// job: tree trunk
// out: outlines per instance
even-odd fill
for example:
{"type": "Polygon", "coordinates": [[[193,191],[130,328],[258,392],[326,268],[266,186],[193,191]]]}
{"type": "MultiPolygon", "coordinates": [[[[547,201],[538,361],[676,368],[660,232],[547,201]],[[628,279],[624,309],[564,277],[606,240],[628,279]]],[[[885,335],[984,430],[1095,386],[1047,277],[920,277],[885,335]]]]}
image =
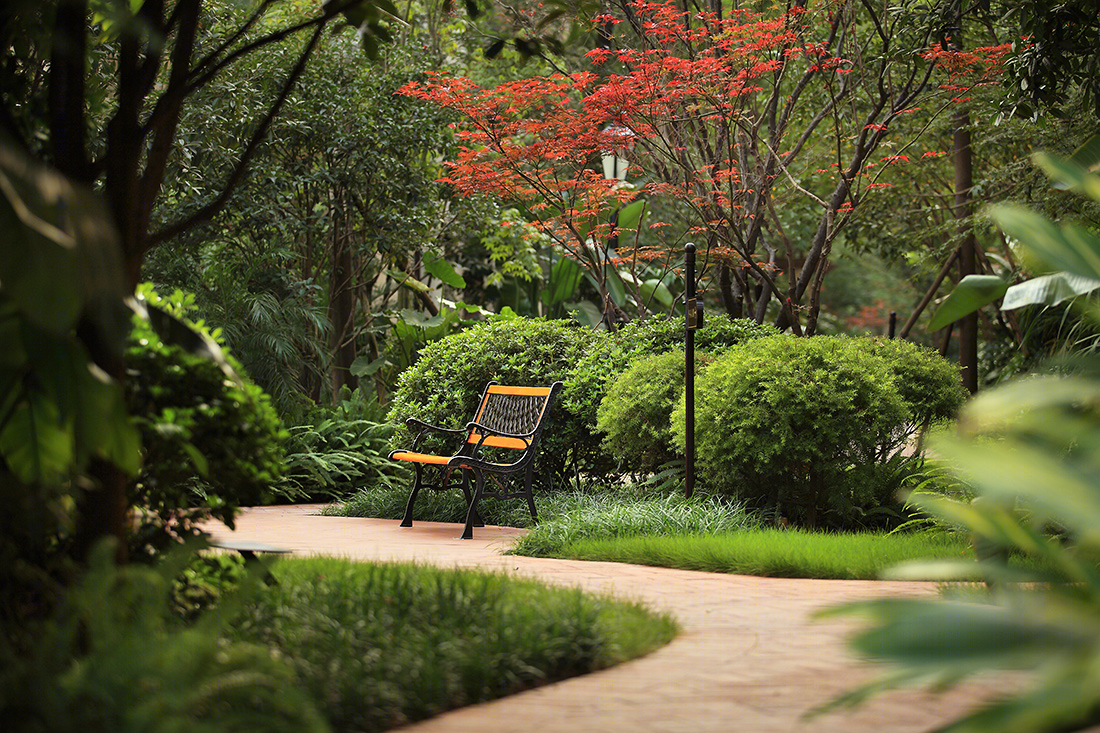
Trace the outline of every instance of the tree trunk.
{"type": "Polygon", "coordinates": [[[355,341],[353,332],[355,303],[353,259],[349,239],[349,229],[343,212],[338,207],[334,212],[331,259],[330,286],[328,313],[332,329],[330,343],[332,361],[330,370],[332,393],[332,398],[335,402],[343,385],[355,390],[358,382],[349,370],[356,356],[355,341]]]}
{"type": "MultiPolygon", "coordinates": [[[[954,156],[955,216],[963,225],[963,240],[960,246],[958,261],[959,280],[976,272],[976,251],[977,245],[972,223],[973,207],[972,193],[973,179],[973,154],[971,145],[969,112],[963,108],[956,113],[954,121],[955,126],[953,152],[954,156]]],[[[978,324],[978,313],[972,313],[959,320],[959,360],[962,371],[963,383],[972,394],[978,390],[978,360],[977,356],[978,324]]]]}

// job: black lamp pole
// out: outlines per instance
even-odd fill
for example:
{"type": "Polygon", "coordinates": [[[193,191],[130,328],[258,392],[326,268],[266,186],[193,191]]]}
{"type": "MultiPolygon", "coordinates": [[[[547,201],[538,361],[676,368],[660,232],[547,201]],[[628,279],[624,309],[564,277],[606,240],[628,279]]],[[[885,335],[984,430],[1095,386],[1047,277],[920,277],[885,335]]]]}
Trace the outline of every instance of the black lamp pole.
{"type": "Polygon", "coordinates": [[[694,491],[694,462],[695,456],[694,433],[694,332],[698,327],[700,314],[697,308],[695,284],[695,245],[689,242],[685,247],[685,402],[686,411],[685,420],[686,435],[685,448],[686,473],[685,478],[685,498],[691,498],[694,491]]]}

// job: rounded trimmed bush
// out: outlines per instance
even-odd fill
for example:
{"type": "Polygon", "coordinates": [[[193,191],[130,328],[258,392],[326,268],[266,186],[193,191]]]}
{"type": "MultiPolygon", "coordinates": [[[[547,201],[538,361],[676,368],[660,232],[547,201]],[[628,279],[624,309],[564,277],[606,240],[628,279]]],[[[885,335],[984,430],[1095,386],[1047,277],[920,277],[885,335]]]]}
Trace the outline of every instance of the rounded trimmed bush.
{"type": "MultiPolygon", "coordinates": [[[[606,434],[602,444],[624,467],[635,473],[650,472],[682,455],[676,448],[671,423],[671,413],[684,392],[684,368],[685,358],[682,352],[674,351],[642,358],[636,361],[613,382],[599,405],[596,428],[606,434]]],[[[696,357],[697,372],[700,366],[713,360],[712,356],[700,353],[696,357]]]]}
{"type": "MultiPolygon", "coordinates": [[[[564,385],[542,439],[540,463],[562,477],[575,459],[579,470],[603,476],[613,469],[612,461],[601,447],[602,436],[596,429],[599,405],[610,385],[636,358],[673,349],[683,338],[683,322],[672,319],[657,319],[625,325],[612,334],[579,326],[575,321],[497,317],[425,346],[416,364],[403,372],[393,395],[388,420],[398,425],[392,445],[405,448],[413,441],[403,422],[413,416],[443,427],[460,427],[470,418],[487,381],[530,386],[545,385],[560,380],[564,385]]],[[[697,334],[697,343],[710,344],[712,349],[720,351],[742,341],[775,332],[772,328],[716,315],[697,334]]],[[[431,449],[442,450],[438,443],[431,449]]]]}
{"type": "MultiPolygon", "coordinates": [[[[750,319],[734,319],[723,313],[708,313],[704,319],[702,327],[696,330],[694,343],[696,349],[715,354],[720,353],[740,344],[780,333],[774,326],[757,323],[750,319]]],[[[683,351],[685,331],[682,314],[677,318],[651,318],[644,321],[624,324],[616,334],[617,340],[635,350],[651,354],[676,350],[683,351]]]]}
{"type": "MultiPolygon", "coordinates": [[[[556,381],[564,381],[566,390],[576,389],[575,371],[583,356],[591,350],[601,351],[606,348],[607,333],[582,327],[573,321],[518,318],[494,318],[425,346],[417,362],[400,375],[387,419],[398,426],[392,443],[396,447],[409,446],[413,438],[403,423],[407,418],[414,417],[442,427],[458,428],[471,418],[485,385],[491,380],[504,384],[527,386],[544,386],[556,381]]],[[[567,456],[576,455],[583,468],[598,455],[599,437],[593,433],[586,416],[578,414],[569,401],[560,397],[551,414],[551,421],[543,432],[540,453],[542,465],[560,475],[564,474],[567,456]]],[[[430,447],[434,450],[445,449],[439,444],[430,447]]]]}
{"type": "MultiPolygon", "coordinates": [[[[705,470],[705,482],[715,491],[739,496],[758,506],[773,508],[795,522],[811,525],[849,525],[856,510],[875,506],[882,501],[875,494],[876,459],[880,446],[891,442],[899,427],[909,421],[910,413],[895,384],[895,377],[885,360],[844,338],[774,336],[750,342],[721,356],[697,378],[695,441],[699,463],[705,470]]],[[[685,406],[682,398],[673,415],[673,428],[680,446],[685,442],[685,406]]]]}
{"type": "MultiPolygon", "coordinates": [[[[605,340],[593,345],[578,363],[571,382],[566,383],[562,398],[572,412],[577,415],[592,429],[596,428],[600,404],[615,380],[637,360],[649,356],[675,351],[683,352],[685,331],[683,319],[654,317],[643,321],[636,321],[623,324],[605,340]]],[[[749,319],[732,319],[724,314],[712,314],[705,319],[703,327],[695,331],[696,350],[719,354],[744,342],[779,333],[770,325],[760,325],[749,319]]],[[[678,384],[683,387],[683,376],[681,371],[678,384]]]]}
{"type": "Polygon", "coordinates": [[[929,425],[954,419],[969,395],[962,382],[959,366],[944,358],[935,350],[919,346],[903,340],[873,337],[850,339],[850,346],[864,351],[884,361],[893,374],[895,387],[910,412],[908,423],[893,437],[892,444],[879,447],[886,452],[905,444],[914,433],[925,430],[929,425]]]}

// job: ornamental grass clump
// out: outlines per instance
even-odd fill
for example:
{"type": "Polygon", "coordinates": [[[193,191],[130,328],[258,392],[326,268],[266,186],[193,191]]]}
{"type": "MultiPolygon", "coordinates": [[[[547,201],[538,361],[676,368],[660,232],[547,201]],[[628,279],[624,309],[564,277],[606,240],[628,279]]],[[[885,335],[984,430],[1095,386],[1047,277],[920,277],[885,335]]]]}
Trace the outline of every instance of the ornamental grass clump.
{"type": "Polygon", "coordinates": [[[298,687],[313,696],[336,731],[366,733],[386,731],[457,707],[480,703],[564,678],[605,668],[648,652],[670,641],[677,629],[669,616],[648,612],[638,604],[588,596],[578,589],[552,588],[507,576],[393,563],[367,564],[329,558],[311,558],[277,562],[271,570],[279,582],[254,598],[236,620],[233,639],[265,645],[296,672],[298,687]]]}

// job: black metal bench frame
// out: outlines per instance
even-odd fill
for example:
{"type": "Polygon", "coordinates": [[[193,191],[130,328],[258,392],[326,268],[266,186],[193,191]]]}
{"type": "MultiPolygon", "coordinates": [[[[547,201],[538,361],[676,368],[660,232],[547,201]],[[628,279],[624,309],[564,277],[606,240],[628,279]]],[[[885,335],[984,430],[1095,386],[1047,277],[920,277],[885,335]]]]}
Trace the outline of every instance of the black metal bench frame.
{"type": "Polygon", "coordinates": [[[462,539],[472,539],[474,526],[485,526],[477,510],[480,499],[485,496],[503,499],[526,498],[533,521],[538,519],[532,492],[533,465],[542,431],[546,424],[553,403],[562,386],[560,381],[546,387],[525,387],[500,385],[493,381],[486,386],[474,418],[461,429],[442,428],[414,418],[407,419],[406,425],[417,432],[412,448],[395,450],[388,455],[391,459],[413,463],[415,473],[414,482],[400,527],[412,527],[413,506],[421,489],[448,490],[451,473],[457,469],[461,474],[461,487],[467,503],[467,512],[462,539]],[[445,455],[417,452],[425,437],[434,432],[453,438],[461,438],[461,443],[453,454],[445,455]],[[485,455],[485,449],[500,448],[521,452],[513,462],[500,462],[485,455]],[[501,477],[523,473],[523,487],[513,490],[508,488],[501,477]],[[432,465],[440,470],[438,483],[426,483],[424,474],[432,465]],[[495,488],[486,486],[486,477],[492,478],[495,488]],[[474,477],[474,490],[470,490],[470,476],[474,477]]]}

